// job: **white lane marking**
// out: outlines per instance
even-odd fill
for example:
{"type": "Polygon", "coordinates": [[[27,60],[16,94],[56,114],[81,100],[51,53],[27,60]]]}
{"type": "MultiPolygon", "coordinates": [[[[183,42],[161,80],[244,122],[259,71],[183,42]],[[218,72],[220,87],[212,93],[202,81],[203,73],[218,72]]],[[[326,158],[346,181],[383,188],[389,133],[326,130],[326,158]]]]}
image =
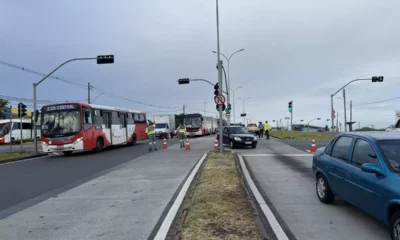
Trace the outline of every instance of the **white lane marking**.
{"type": "Polygon", "coordinates": [[[310,150],[306,150],[304,151],[311,152],[310,150]]]}
{"type": "Polygon", "coordinates": [[[280,156],[297,157],[308,157],[313,156],[312,154],[308,154],[304,153],[304,154],[301,153],[297,154],[278,154],[275,153],[271,154],[243,154],[240,156],[249,157],[267,157],[280,156]]]}
{"type": "Polygon", "coordinates": [[[243,170],[244,175],[247,182],[248,183],[251,190],[262,210],[276,236],[278,240],[289,240],[289,239],[278,222],[276,218],[269,207],[265,202],[263,198],[254,183],[251,177],[245,164],[242,156],[238,154],[240,164],[243,170]]]}
{"type": "Polygon", "coordinates": [[[188,190],[195,176],[206,157],[207,155],[208,154],[204,154],[190,174],[179,193],[173,204],[169,210],[160,227],[154,239],[157,240],[164,240],[166,237],[168,233],[172,223],[179,209],[188,190]]]}

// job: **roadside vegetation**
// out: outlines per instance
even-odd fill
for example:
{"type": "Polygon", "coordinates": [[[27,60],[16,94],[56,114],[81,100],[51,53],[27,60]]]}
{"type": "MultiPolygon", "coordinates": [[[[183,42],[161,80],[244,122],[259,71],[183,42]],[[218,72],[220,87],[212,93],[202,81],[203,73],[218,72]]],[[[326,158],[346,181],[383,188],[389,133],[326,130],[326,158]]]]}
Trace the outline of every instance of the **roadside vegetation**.
{"type": "MultiPolygon", "coordinates": [[[[310,140],[313,138],[316,140],[330,140],[334,138],[336,134],[327,132],[326,133],[322,132],[307,132],[293,131],[292,135],[292,139],[299,140],[310,140]]],[[[290,131],[284,131],[276,130],[274,131],[270,131],[270,136],[281,139],[290,139],[290,131]]]]}
{"type": "Polygon", "coordinates": [[[252,240],[263,239],[260,235],[253,214],[252,206],[248,200],[242,185],[240,174],[236,166],[235,155],[230,152],[219,153],[211,152],[200,171],[199,176],[189,191],[181,207],[180,214],[171,229],[170,234],[170,238],[175,240],[180,239],[201,240],[207,239],[231,239],[252,240]]]}
{"type": "Polygon", "coordinates": [[[31,153],[27,152],[20,153],[16,152],[12,152],[14,153],[0,153],[0,163],[4,161],[8,161],[21,158],[24,157],[26,157],[32,155],[31,153]]]}

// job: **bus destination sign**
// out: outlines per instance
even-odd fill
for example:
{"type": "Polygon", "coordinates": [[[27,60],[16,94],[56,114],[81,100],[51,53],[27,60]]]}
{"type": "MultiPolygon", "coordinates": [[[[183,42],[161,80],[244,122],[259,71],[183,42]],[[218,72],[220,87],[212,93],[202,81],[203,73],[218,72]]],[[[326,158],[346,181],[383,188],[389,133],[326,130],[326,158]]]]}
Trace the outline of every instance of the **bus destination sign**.
{"type": "Polygon", "coordinates": [[[79,110],[79,105],[75,104],[67,104],[63,105],[58,105],[48,106],[44,107],[43,111],[54,111],[71,110],[79,110]]]}

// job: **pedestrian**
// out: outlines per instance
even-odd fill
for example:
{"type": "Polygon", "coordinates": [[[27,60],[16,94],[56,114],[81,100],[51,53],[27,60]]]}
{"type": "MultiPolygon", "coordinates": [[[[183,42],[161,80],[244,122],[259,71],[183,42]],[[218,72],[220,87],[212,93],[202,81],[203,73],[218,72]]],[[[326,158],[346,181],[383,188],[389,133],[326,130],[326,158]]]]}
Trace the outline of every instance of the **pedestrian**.
{"type": "Polygon", "coordinates": [[[259,138],[261,138],[262,140],[264,133],[264,127],[261,121],[260,121],[258,126],[259,130],[259,138]]]}
{"type": "Polygon", "coordinates": [[[149,151],[153,151],[151,150],[155,149],[153,150],[157,151],[156,143],[155,130],[155,123],[149,122],[149,124],[145,131],[149,139],[149,151]]]}
{"type": "Polygon", "coordinates": [[[178,132],[180,140],[180,146],[182,149],[185,145],[186,132],[186,128],[184,124],[180,124],[178,127],[178,132]]]}
{"type": "Polygon", "coordinates": [[[269,123],[267,122],[269,121],[265,121],[264,128],[265,133],[267,141],[268,139],[269,141],[269,132],[271,128],[269,123]]]}

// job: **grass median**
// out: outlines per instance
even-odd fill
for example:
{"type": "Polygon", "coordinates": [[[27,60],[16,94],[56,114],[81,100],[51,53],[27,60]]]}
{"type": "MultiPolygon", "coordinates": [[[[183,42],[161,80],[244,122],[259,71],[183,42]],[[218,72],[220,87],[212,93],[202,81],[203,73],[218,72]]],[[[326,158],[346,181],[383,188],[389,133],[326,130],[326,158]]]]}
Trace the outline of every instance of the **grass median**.
{"type": "MultiPolygon", "coordinates": [[[[292,139],[301,140],[309,140],[313,138],[316,140],[330,140],[334,138],[336,134],[331,133],[315,132],[307,132],[293,131],[292,139]]],[[[290,139],[290,131],[283,131],[277,130],[275,131],[270,131],[270,136],[282,139],[290,139]]]]}
{"type": "Polygon", "coordinates": [[[242,186],[240,174],[236,166],[235,155],[230,152],[219,153],[211,152],[208,157],[202,168],[196,183],[188,193],[186,198],[181,208],[180,215],[172,234],[172,239],[189,239],[193,240],[216,239],[233,239],[252,240],[263,239],[260,235],[253,214],[253,210],[242,186]]]}
{"type": "Polygon", "coordinates": [[[28,152],[18,153],[19,152],[14,152],[12,153],[0,153],[0,162],[5,161],[13,160],[26,157],[31,156],[32,154],[28,152]]]}

